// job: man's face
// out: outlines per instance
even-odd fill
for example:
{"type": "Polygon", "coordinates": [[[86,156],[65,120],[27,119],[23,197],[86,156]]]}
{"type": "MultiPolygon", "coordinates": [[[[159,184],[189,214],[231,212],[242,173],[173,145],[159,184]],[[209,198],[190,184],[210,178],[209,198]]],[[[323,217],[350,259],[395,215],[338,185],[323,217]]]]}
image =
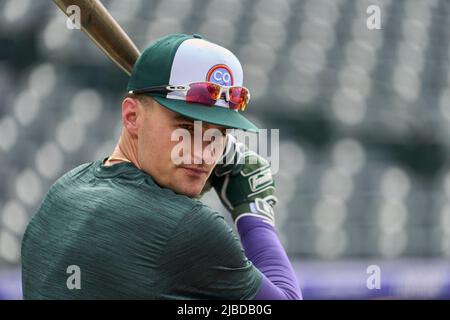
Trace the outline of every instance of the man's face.
{"type": "Polygon", "coordinates": [[[169,110],[152,99],[147,99],[143,104],[144,112],[138,121],[137,148],[137,155],[139,164],[143,170],[150,174],[159,185],[170,189],[177,193],[186,195],[194,198],[200,194],[217,161],[222,154],[225,146],[225,128],[215,125],[202,122],[202,126],[194,125],[194,121],[169,110]],[[216,152],[211,153],[212,141],[203,141],[204,133],[210,129],[214,129],[216,134],[213,144],[216,152]],[[173,131],[183,129],[182,133],[189,133],[191,139],[173,140],[173,131]],[[182,140],[184,148],[183,163],[180,163],[177,157],[180,153],[173,150],[180,150],[180,140],[182,140]],[[194,146],[194,140],[197,140],[197,146],[194,146]],[[197,139],[193,139],[196,134],[197,139]]]}

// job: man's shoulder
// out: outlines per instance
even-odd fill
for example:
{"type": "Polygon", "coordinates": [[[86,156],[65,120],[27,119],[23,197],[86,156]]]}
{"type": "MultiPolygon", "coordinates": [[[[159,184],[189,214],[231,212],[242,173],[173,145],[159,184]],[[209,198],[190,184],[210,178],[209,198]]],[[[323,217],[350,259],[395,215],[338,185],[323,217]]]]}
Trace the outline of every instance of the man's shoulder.
{"type": "Polygon", "coordinates": [[[99,161],[83,164],[67,172],[56,181],[49,191],[45,202],[51,211],[56,206],[70,207],[72,211],[83,211],[95,216],[100,215],[105,218],[120,217],[121,221],[126,220],[130,223],[136,222],[146,224],[150,223],[163,224],[171,228],[182,220],[195,220],[194,222],[209,220],[215,213],[198,199],[179,194],[169,189],[158,186],[150,176],[142,174],[136,170],[123,171],[120,175],[97,175],[99,161]]]}
{"type": "Polygon", "coordinates": [[[58,178],[53,184],[50,189],[51,192],[55,188],[63,186],[75,180],[78,176],[82,176],[84,174],[88,173],[90,168],[96,163],[94,162],[90,162],[88,163],[84,163],[78,166],[67,171],[58,178]]]}
{"type": "Polygon", "coordinates": [[[88,171],[89,169],[95,162],[91,162],[89,163],[85,163],[78,166],[66,172],[59,177],[50,187],[43,201],[54,196],[62,197],[66,192],[66,190],[71,188],[74,181],[78,181],[76,177],[82,175],[88,171]]]}
{"type": "Polygon", "coordinates": [[[208,206],[199,201],[196,201],[195,205],[189,210],[182,213],[179,220],[176,232],[177,235],[182,237],[187,236],[191,238],[192,242],[196,242],[192,239],[197,239],[199,243],[203,242],[205,238],[213,237],[222,238],[227,238],[232,233],[232,229],[226,222],[223,216],[208,206]]]}
{"type": "Polygon", "coordinates": [[[65,175],[73,177],[83,173],[87,171],[90,168],[95,165],[98,161],[93,161],[95,162],[90,162],[82,164],[68,171],[65,175]]]}

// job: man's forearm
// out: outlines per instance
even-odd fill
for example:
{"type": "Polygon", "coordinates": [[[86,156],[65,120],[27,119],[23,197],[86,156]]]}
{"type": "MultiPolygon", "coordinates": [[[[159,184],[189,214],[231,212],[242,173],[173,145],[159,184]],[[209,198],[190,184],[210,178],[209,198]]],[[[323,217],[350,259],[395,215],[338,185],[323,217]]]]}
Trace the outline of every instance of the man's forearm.
{"type": "Polygon", "coordinates": [[[247,258],[263,273],[263,281],[259,291],[255,298],[263,300],[288,299],[302,299],[302,295],[293,269],[284,249],[281,244],[275,229],[261,218],[253,216],[247,216],[240,218],[237,222],[237,227],[247,258]]]}

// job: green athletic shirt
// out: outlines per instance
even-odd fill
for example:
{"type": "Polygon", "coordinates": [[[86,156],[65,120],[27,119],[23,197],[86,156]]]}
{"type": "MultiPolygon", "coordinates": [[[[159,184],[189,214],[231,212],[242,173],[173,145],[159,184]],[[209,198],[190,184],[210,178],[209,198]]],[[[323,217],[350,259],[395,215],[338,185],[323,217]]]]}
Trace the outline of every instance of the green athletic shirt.
{"type": "Polygon", "coordinates": [[[107,167],[99,161],[82,165],[65,174],[52,186],[26,229],[22,244],[22,280],[24,299],[252,299],[259,289],[262,275],[245,256],[240,242],[222,216],[197,200],[158,186],[150,176],[130,163],[122,163],[107,167]],[[79,266],[79,289],[68,285],[68,280],[74,273],[68,266],[79,266]]]}

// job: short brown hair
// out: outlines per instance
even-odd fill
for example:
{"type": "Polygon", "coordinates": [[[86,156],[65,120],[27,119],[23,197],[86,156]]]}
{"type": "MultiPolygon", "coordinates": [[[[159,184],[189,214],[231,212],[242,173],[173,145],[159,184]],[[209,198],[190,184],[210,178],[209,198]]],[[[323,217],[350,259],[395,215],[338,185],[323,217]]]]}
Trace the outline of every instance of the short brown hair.
{"type": "Polygon", "coordinates": [[[128,98],[136,99],[140,101],[142,103],[146,104],[153,99],[149,96],[143,94],[127,93],[126,93],[123,99],[128,98]]]}
{"type": "Polygon", "coordinates": [[[154,102],[155,100],[150,96],[149,96],[142,94],[126,93],[123,99],[130,98],[138,100],[144,107],[145,109],[143,110],[149,111],[153,109],[154,102]]]}

